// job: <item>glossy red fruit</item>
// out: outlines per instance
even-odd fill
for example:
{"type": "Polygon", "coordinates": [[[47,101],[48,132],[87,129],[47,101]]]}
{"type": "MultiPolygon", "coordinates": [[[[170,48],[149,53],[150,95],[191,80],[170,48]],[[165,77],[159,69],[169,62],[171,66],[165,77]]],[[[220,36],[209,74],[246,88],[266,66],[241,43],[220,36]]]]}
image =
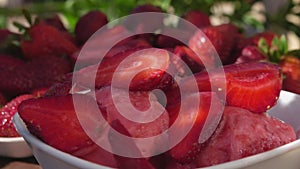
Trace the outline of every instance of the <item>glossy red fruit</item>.
{"type": "Polygon", "coordinates": [[[108,20],[106,15],[100,11],[94,10],[93,10],[80,17],[75,27],[75,34],[78,41],[81,44],[85,42],[99,29],[108,23],[108,20]]]}
{"type": "Polygon", "coordinates": [[[216,69],[211,71],[209,75],[205,72],[201,72],[194,75],[194,77],[189,77],[182,80],[182,84],[185,90],[189,90],[191,81],[195,76],[199,90],[200,91],[217,91],[221,93],[226,95],[226,104],[233,106],[241,107],[249,110],[255,113],[262,113],[269,109],[276,104],[282,85],[282,78],[280,68],[279,66],[271,63],[263,62],[247,62],[249,63],[234,64],[225,66],[222,68],[216,69]]]}
{"type": "Polygon", "coordinates": [[[179,114],[175,112],[170,112],[170,121],[174,128],[174,130],[169,130],[169,138],[171,144],[178,137],[178,133],[186,132],[185,137],[177,144],[169,150],[169,155],[177,162],[183,164],[187,164],[192,162],[197,156],[201,149],[201,144],[205,142],[212,134],[216,128],[222,115],[222,104],[215,93],[207,92],[202,93],[197,93],[186,95],[183,99],[182,107],[179,114]],[[199,105],[193,105],[193,102],[197,101],[196,97],[199,97],[199,105]],[[186,131],[183,131],[184,128],[187,128],[187,126],[190,126],[190,130],[186,131]]]}
{"type": "Polygon", "coordinates": [[[222,120],[219,125],[216,131],[207,143],[202,147],[201,151],[197,157],[197,167],[205,167],[239,159],[256,154],[267,151],[288,143],[294,141],[296,138],[295,132],[291,126],[279,120],[265,114],[254,114],[247,110],[235,107],[226,107],[223,116],[222,120]]]}
{"type": "Polygon", "coordinates": [[[49,25],[50,25],[56,28],[61,31],[67,31],[67,30],[62,21],[60,17],[58,16],[60,15],[55,14],[54,15],[46,18],[42,20],[44,22],[49,25]]]}
{"type": "MultiPolygon", "coordinates": [[[[136,33],[153,32],[163,27],[163,21],[164,17],[163,14],[161,15],[156,15],[153,17],[154,15],[148,14],[137,17],[130,17],[125,19],[124,24],[128,29],[136,33]]],[[[145,4],[137,6],[133,9],[132,8],[131,14],[134,14],[148,12],[162,13],[163,11],[162,10],[160,7],[149,4],[145,4]]]]}
{"type": "Polygon", "coordinates": [[[231,24],[222,24],[224,25],[206,27],[196,32],[194,36],[190,39],[189,43],[189,47],[193,50],[194,50],[196,54],[200,56],[201,60],[203,60],[203,62],[207,60],[214,60],[219,59],[214,54],[214,49],[218,53],[219,57],[223,64],[228,64],[229,61],[233,60],[231,55],[235,45],[235,39],[237,35],[238,37],[238,28],[235,26],[231,24]]]}
{"type": "Polygon", "coordinates": [[[253,45],[258,46],[259,41],[263,38],[265,39],[268,46],[271,46],[272,42],[275,37],[279,37],[278,36],[276,33],[268,31],[264,31],[266,32],[263,32],[256,34],[249,38],[245,40],[246,44],[249,45],[253,45]]]}
{"type": "Polygon", "coordinates": [[[182,30],[177,28],[166,28],[162,30],[162,31],[158,36],[156,40],[155,45],[159,47],[160,48],[173,48],[178,45],[187,45],[188,41],[192,36],[194,34],[186,30],[182,30]]]}
{"type": "Polygon", "coordinates": [[[86,118],[81,120],[92,125],[96,123],[102,123],[94,119],[97,119],[89,116],[95,111],[95,107],[91,105],[94,101],[94,99],[85,95],[68,95],[66,96],[45,97],[23,101],[20,105],[18,109],[20,116],[27,126],[28,130],[47,144],[55,148],[78,157],[104,165],[112,167],[116,167],[115,161],[113,155],[95,144],[83,129],[79,121],[77,111],[84,109],[86,114],[86,118]],[[73,97],[78,101],[77,103],[80,110],[74,108],[73,97]]]}
{"type": "Polygon", "coordinates": [[[267,56],[261,51],[260,50],[257,46],[251,45],[252,46],[247,46],[243,48],[241,54],[237,59],[235,63],[241,63],[253,61],[257,61],[266,60],[267,58],[267,56]]]}
{"type": "Polygon", "coordinates": [[[96,93],[96,97],[101,109],[103,114],[106,118],[109,123],[113,122],[115,120],[119,120],[126,129],[131,136],[137,138],[144,138],[158,135],[165,131],[169,125],[169,118],[168,114],[160,104],[155,96],[149,92],[131,92],[127,93],[126,90],[114,88],[113,93],[110,86],[99,89],[96,93]],[[129,104],[138,110],[135,111],[129,108],[129,104]]]}
{"type": "Polygon", "coordinates": [[[0,74],[0,90],[8,94],[13,96],[24,93],[30,93],[33,89],[45,87],[49,87],[50,85],[54,84],[57,78],[71,71],[72,67],[69,61],[65,58],[50,56],[46,59],[42,58],[38,58],[31,61],[25,62],[20,65],[12,67],[6,67],[5,65],[1,66],[2,68],[0,74]]]}
{"type": "Polygon", "coordinates": [[[0,137],[16,137],[20,136],[16,130],[13,123],[12,119],[15,113],[17,113],[17,111],[19,104],[23,101],[34,97],[33,95],[25,94],[26,95],[21,95],[13,99],[2,107],[0,107],[0,137]]]}
{"type": "Polygon", "coordinates": [[[169,65],[169,53],[165,50],[154,48],[135,48],[119,53],[112,57],[108,58],[104,58],[99,66],[95,65],[87,67],[82,69],[76,73],[76,80],[77,82],[87,86],[91,86],[90,82],[93,83],[95,82],[95,87],[99,88],[103,86],[110,85],[112,82],[112,78],[114,77],[113,85],[117,87],[126,88],[129,86],[129,90],[149,90],[153,89],[162,84],[169,84],[163,80],[173,80],[164,76],[169,65]],[[95,72],[96,72],[96,77],[93,76],[95,72]],[[122,65],[119,64],[122,62],[122,65]]]}
{"type": "Polygon", "coordinates": [[[191,49],[185,46],[177,46],[174,50],[174,54],[172,58],[172,62],[175,66],[180,75],[190,75],[191,73],[195,73],[199,72],[205,68],[205,64],[207,65],[211,65],[213,64],[213,60],[206,60],[204,61],[209,62],[204,64],[200,57],[195,54],[191,49]],[[187,66],[184,65],[186,64],[187,66]]]}
{"type": "Polygon", "coordinates": [[[285,90],[299,94],[300,94],[300,59],[296,57],[292,56],[285,56],[283,60],[280,63],[281,68],[284,75],[285,76],[283,82],[283,89],[285,90]]]}
{"type": "Polygon", "coordinates": [[[0,67],[10,67],[10,68],[20,65],[24,63],[24,61],[20,59],[10,55],[4,54],[0,54],[0,67]]]}
{"type": "MultiPolygon", "coordinates": [[[[127,141],[122,143],[123,144],[119,144],[116,140],[120,140],[121,139],[117,135],[112,132],[110,132],[108,136],[110,141],[109,140],[113,152],[122,150],[125,154],[123,155],[114,154],[118,167],[118,168],[123,169],[133,168],[142,169],[155,169],[155,168],[150,162],[147,158],[142,158],[142,154],[140,149],[139,149],[134,141],[134,140],[127,141]],[[129,156],[133,154],[135,154],[141,156],[140,158],[132,158],[129,156]]],[[[118,120],[115,120],[111,122],[111,126],[118,131],[122,133],[131,137],[130,133],[129,132],[123,124],[118,120]]]]}
{"type": "Polygon", "coordinates": [[[46,24],[42,22],[39,23],[34,25],[30,28],[29,29],[28,33],[29,39],[23,38],[21,41],[21,46],[24,57],[31,60],[37,58],[46,58],[49,56],[65,56],[63,55],[71,56],[77,49],[77,47],[64,36],[61,31],[60,31],[54,27],[46,24]]]}
{"type": "Polygon", "coordinates": [[[112,28],[106,28],[106,27],[100,30],[102,31],[96,33],[94,37],[89,40],[83,47],[72,55],[72,60],[76,63],[76,67],[79,68],[84,67],[90,65],[97,64],[100,60],[101,59],[105,57],[109,57],[113,56],[119,52],[123,52],[123,49],[118,47],[122,46],[126,46],[124,50],[126,50],[132,47],[133,48],[141,46],[146,46],[143,40],[143,42],[135,41],[131,42],[132,38],[127,36],[131,36],[131,34],[125,27],[121,26],[116,26],[112,28]],[[102,40],[105,39],[107,40],[102,40]]]}
{"type": "MultiPolygon", "coordinates": [[[[201,11],[197,10],[192,10],[190,11],[189,11],[182,16],[182,18],[199,28],[203,28],[206,27],[211,26],[211,23],[208,15],[205,13],[201,11]]],[[[178,25],[179,28],[184,29],[189,29],[189,24],[188,24],[184,22],[180,21],[178,25]]]]}

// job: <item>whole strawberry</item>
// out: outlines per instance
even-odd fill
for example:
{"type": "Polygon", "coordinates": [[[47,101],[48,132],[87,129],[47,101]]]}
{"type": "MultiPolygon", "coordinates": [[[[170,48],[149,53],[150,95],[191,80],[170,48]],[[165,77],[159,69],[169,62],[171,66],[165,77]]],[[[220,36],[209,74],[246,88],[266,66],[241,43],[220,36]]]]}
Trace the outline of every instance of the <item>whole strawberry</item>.
{"type": "Polygon", "coordinates": [[[24,57],[31,60],[32,59],[43,57],[44,58],[50,56],[65,56],[63,55],[71,56],[77,49],[77,47],[64,36],[63,33],[54,27],[42,22],[33,25],[28,29],[27,34],[26,36],[22,38],[21,43],[21,47],[24,57]]]}
{"type": "Polygon", "coordinates": [[[282,71],[285,76],[285,77],[283,81],[283,89],[285,90],[299,94],[300,94],[300,59],[295,56],[291,55],[286,55],[280,63],[280,65],[282,69],[282,71]]]}
{"type": "Polygon", "coordinates": [[[17,112],[17,109],[20,103],[25,100],[32,98],[33,98],[33,95],[25,94],[26,95],[22,95],[15,98],[0,109],[0,137],[15,137],[19,136],[19,135],[14,126],[12,120],[13,115],[17,112]]]}
{"type": "Polygon", "coordinates": [[[237,27],[231,24],[222,24],[224,25],[206,27],[196,32],[194,36],[190,39],[189,43],[189,47],[196,52],[196,53],[204,63],[207,60],[216,60],[217,58],[218,57],[214,55],[214,49],[217,52],[223,64],[228,64],[229,61],[233,60],[231,54],[234,48],[235,44],[235,39],[239,34],[237,27]]]}
{"type": "Polygon", "coordinates": [[[24,62],[16,66],[7,67],[7,65],[0,64],[1,71],[0,72],[0,79],[2,79],[0,82],[0,91],[2,91],[6,94],[10,96],[15,96],[24,93],[28,93],[35,89],[39,88],[48,87],[55,83],[56,79],[61,76],[71,71],[72,67],[68,59],[62,57],[50,56],[46,59],[42,58],[37,58],[31,61],[24,62]]]}
{"type": "MultiPolygon", "coordinates": [[[[189,11],[182,16],[182,18],[186,20],[192,24],[199,28],[203,28],[209,26],[211,26],[210,19],[209,21],[209,16],[205,13],[201,11],[197,10],[193,10],[189,11]]],[[[178,27],[183,29],[187,29],[189,28],[188,24],[182,21],[180,21],[178,25],[178,27]]]]}
{"type": "Polygon", "coordinates": [[[77,39],[79,43],[83,43],[87,41],[95,32],[103,26],[107,24],[108,22],[107,16],[103,13],[95,10],[96,11],[91,11],[81,17],[78,21],[75,28],[75,34],[77,39]]]}

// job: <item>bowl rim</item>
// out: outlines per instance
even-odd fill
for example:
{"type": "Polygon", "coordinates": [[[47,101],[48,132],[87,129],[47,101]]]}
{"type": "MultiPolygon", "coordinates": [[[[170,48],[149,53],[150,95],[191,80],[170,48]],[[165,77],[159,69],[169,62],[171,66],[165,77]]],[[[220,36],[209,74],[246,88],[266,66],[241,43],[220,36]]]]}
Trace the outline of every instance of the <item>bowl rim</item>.
{"type": "Polygon", "coordinates": [[[18,143],[25,142],[24,138],[21,136],[17,136],[19,137],[0,137],[0,143],[18,143]]]}

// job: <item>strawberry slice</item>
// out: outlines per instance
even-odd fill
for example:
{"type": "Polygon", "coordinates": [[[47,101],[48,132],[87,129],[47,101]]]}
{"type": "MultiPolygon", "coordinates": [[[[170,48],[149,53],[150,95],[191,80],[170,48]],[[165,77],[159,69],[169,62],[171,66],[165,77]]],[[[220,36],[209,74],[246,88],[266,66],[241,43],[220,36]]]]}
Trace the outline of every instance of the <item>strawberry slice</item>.
{"type": "MultiPolygon", "coordinates": [[[[121,156],[122,155],[114,154],[118,165],[118,168],[123,169],[133,168],[140,169],[155,169],[155,168],[146,158],[142,158],[142,155],[134,140],[129,140],[125,142],[119,143],[115,140],[119,140],[123,139],[113,132],[109,132],[109,141],[111,145],[113,152],[123,150],[121,151],[125,154],[121,156]],[[141,158],[129,158],[133,155],[132,154],[141,156],[139,157],[141,158]]],[[[130,134],[122,123],[118,120],[114,120],[111,124],[112,127],[118,131],[127,135],[130,136],[130,134]]]]}
{"type": "Polygon", "coordinates": [[[95,106],[91,105],[95,100],[89,96],[83,95],[68,95],[66,96],[61,96],[45,97],[27,100],[21,103],[18,109],[20,116],[26,124],[29,131],[47,144],[67,153],[69,153],[81,158],[107,166],[116,167],[115,161],[113,155],[100,147],[93,142],[83,129],[79,120],[77,111],[85,110],[85,115],[84,119],[81,119],[85,124],[88,123],[94,127],[96,123],[102,123],[93,119],[96,118],[91,116],[92,112],[95,112],[95,106]],[[79,110],[74,108],[73,99],[77,100],[79,110]]]}
{"type": "Polygon", "coordinates": [[[149,92],[145,91],[130,91],[129,93],[122,89],[112,88],[110,86],[99,89],[96,93],[97,100],[103,113],[104,111],[108,121],[111,122],[115,120],[119,120],[126,128],[132,137],[142,138],[147,137],[154,136],[160,134],[169,127],[169,118],[168,114],[160,104],[157,100],[155,96],[149,92]],[[134,110],[129,107],[131,105],[137,110],[134,110]]]}
{"type": "MultiPolygon", "coordinates": [[[[179,73],[183,75],[189,75],[189,71],[190,72],[196,73],[199,72],[205,68],[205,66],[201,59],[189,48],[184,46],[177,46],[174,51],[174,57],[172,57],[172,62],[175,66],[179,73]],[[187,68],[185,65],[184,67],[184,63],[189,67],[187,68]],[[191,70],[185,70],[188,69],[189,68],[191,70]],[[185,63],[181,62],[184,61],[184,62],[185,63]]],[[[213,64],[213,60],[207,60],[205,61],[210,62],[205,64],[211,65],[213,64]]]]}
{"type": "Polygon", "coordinates": [[[217,126],[222,116],[223,111],[222,109],[223,105],[222,104],[215,93],[207,92],[201,93],[194,93],[186,96],[183,99],[182,107],[179,114],[174,113],[170,114],[170,121],[175,123],[170,127],[174,127],[174,130],[170,130],[169,134],[171,145],[178,136],[178,133],[186,133],[185,137],[175,146],[169,151],[169,155],[177,161],[178,163],[185,164],[192,162],[200,151],[201,149],[201,144],[205,142],[213,133],[217,126]],[[192,104],[199,99],[200,99],[199,105],[194,105],[192,104]],[[190,126],[190,130],[186,131],[187,126],[190,126]]]}
{"type": "Polygon", "coordinates": [[[169,55],[167,51],[162,49],[150,48],[142,49],[144,48],[137,48],[135,49],[131,49],[124,52],[119,53],[112,57],[103,59],[99,67],[96,65],[90,66],[82,69],[77,72],[74,78],[76,82],[87,86],[91,86],[91,84],[95,83],[95,87],[98,88],[111,84],[113,79],[113,86],[124,88],[129,87],[130,90],[151,90],[162,84],[170,84],[163,80],[172,80],[171,78],[167,78],[164,76],[167,69],[169,65],[169,55]]]}
{"type": "Polygon", "coordinates": [[[1,114],[0,115],[0,137],[15,137],[20,136],[13,125],[12,118],[17,111],[19,104],[23,101],[34,97],[33,95],[25,94],[26,95],[21,95],[15,98],[6,104],[6,105],[1,108],[0,109],[1,114]]]}
{"type": "Polygon", "coordinates": [[[225,107],[223,117],[216,131],[207,143],[203,145],[200,153],[197,157],[196,164],[197,162],[197,167],[205,167],[239,159],[256,154],[270,150],[293,141],[296,139],[296,135],[293,129],[290,125],[283,122],[266,114],[254,114],[247,110],[241,108],[235,107],[225,107]]]}
{"type": "Polygon", "coordinates": [[[193,77],[189,77],[181,81],[184,89],[189,90],[191,81],[195,77],[196,79],[199,91],[219,91],[219,93],[226,95],[226,101],[227,105],[235,106],[244,108],[249,110],[255,113],[262,113],[269,109],[276,104],[282,85],[282,80],[280,68],[279,66],[271,63],[263,62],[251,62],[247,63],[235,64],[225,66],[222,68],[215,69],[208,73],[206,72],[201,72],[194,75],[193,77]]]}

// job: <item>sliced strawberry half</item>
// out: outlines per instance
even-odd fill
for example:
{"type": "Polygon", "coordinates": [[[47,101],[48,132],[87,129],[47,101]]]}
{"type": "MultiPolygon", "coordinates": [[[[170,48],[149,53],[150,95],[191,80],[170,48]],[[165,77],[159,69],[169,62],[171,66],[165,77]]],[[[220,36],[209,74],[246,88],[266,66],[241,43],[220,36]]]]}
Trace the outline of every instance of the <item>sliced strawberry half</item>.
{"type": "Polygon", "coordinates": [[[112,57],[103,60],[99,66],[95,65],[87,67],[82,69],[76,73],[75,78],[76,82],[89,86],[93,83],[95,83],[95,87],[98,88],[111,84],[113,79],[113,86],[124,88],[129,87],[130,90],[150,90],[155,88],[163,83],[169,84],[162,80],[173,80],[164,76],[169,65],[169,53],[165,50],[153,48],[141,49],[140,47],[135,49],[131,49],[124,52],[119,53],[112,57]]]}
{"type": "Polygon", "coordinates": [[[95,128],[95,124],[100,122],[95,120],[96,118],[91,116],[95,110],[95,107],[91,105],[95,100],[89,96],[83,95],[68,95],[66,96],[51,96],[27,100],[20,104],[18,111],[21,117],[27,126],[28,130],[33,134],[49,145],[60,150],[88,160],[107,166],[116,167],[115,161],[113,155],[95,144],[88,135],[87,135],[80,122],[88,123],[95,128]],[[85,110],[85,117],[79,121],[78,117],[84,117],[78,115],[78,109],[75,110],[73,99],[75,99],[79,110],[85,110]]]}
{"type": "Polygon", "coordinates": [[[26,95],[21,95],[15,98],[9,102],[1,108],[0,109],[0,137],[15,137],[20,136],[16,130],[13,124],[12,119],[14,115],[17,111],[19,104],[23,101],[34,97],[33,95],[25,94],[26,95]]]}
{"type": "MultiPolygon", "coordinates": [[[[116,140],[122,140],[122,138],[118,137],[120,136],[111,131],[109,134],[109,138],[111,146],[113,152],[121,151],[125,154],[120,155],[118,154],[114,154],[114,156],[118,165],[118,168],[123,169],[135,168],[138,169],[155,169],[155,168],[150,162],[147,158],[143,158],[140,150],[137,146],[134,140],[130,140],[124,141],[121,143],[116,140]],[[132,155],[137,156],[141,156],[138,158],[131,158],[132,155]]],[[[124,125],[118,120],[114,120],[111,124],[112,127],[118,131],[129,136],[130,138],[130,134],[124,125]]]]}
{"type": "Polygon", "coordinates": [[[212,135],[218,124],[222,116],[222,109],[223,105],[215,93],[207,92],[202,93],[195,93],[188,95],[183,98],[182,107],[179,114],[175,113],[170,114],[170,121],[175,123],[172,124],[173,129],[169,130],[170,143],[174,142],[180,133],[186,133],[184,138],[176,145],[169,151],[169,155],[173,158],[179,163],[186,164],[192,162],[200,151],[201,149],[201,144],[205,142],[212,135]],[[192,104],[198,100],[200,105],[192,104]],[[186,131],[188,125],[190,126],[190,130],[186,131]]]}
{"type": "Polygon", "coordinates": [[[199,91],[218,91],[226,95],[226,102],[228,105],[240,107],[247,109],[255,113],[262,113],[274,106],[279,96],[282,85],[282,78],[280,68],[279,66],[271,63],[263,62],[250,62],[248,63],[234,64],[226,66],[222,68],[216,69],[208,73],[206,72],[201,72],[195,75],[182,80],[182,84],[186,90],[189,90],[191,81],[194,77],[196,79],[199,91]]]}

